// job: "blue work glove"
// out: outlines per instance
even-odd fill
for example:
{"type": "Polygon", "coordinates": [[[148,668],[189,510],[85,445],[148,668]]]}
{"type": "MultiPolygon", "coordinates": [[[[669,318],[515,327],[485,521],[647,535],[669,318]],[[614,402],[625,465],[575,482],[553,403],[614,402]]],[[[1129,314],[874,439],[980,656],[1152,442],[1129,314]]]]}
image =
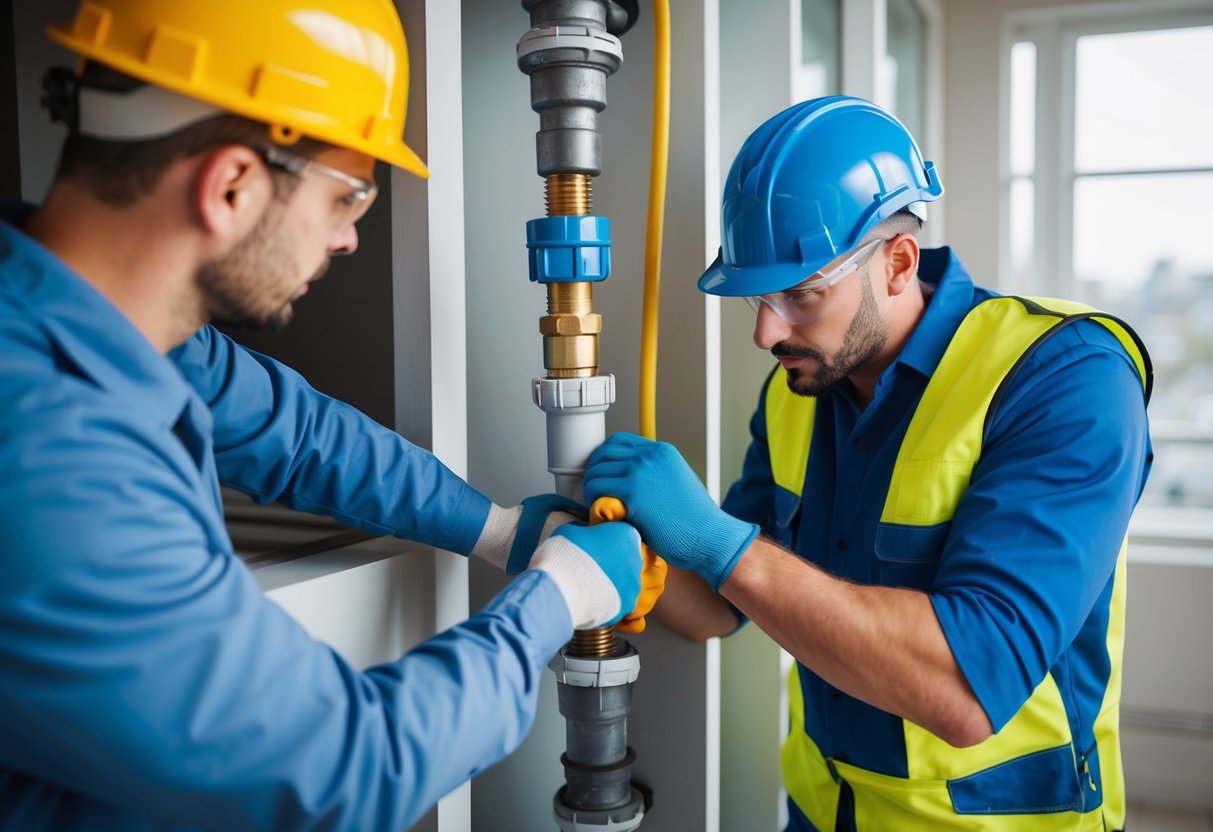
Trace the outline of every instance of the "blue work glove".
{"type": "Polygon", "coordinates": [[[535,552],[529,568],[545,571],[553,578],[565,599],[575,629],[587,629],[616,623],[633,610],[639,597],[643,564],[640,535],[632,526],[622,522],[606,522],[591,526],[578,522],[563,524],[535,552]]]}
{"type": "Polygon", "coordinates": [[[603,496],[617,497],[626,506],[628,522],[636,527],[647,544],[672,565],[698,573],[717,592],[730,575],[738,560],[759,532],[759,526],[736,519],[718,507],[696,475],[672,445],[625,433],[615,433],[590,456],[584,480],[585,496],[588,504],[603,496]]]}
{"type": "Polygon", "coordinates": [[[527,568],[538,546],[549,537],[556,528],[568,522],[584,519],[586,515],[584,507],[571,500],[555,494],[541,494],[524,499],[521,505],[507,509],[492,505],[484,526],[471,554],[487,561],[510,574],[516,574],[527,568]]]}

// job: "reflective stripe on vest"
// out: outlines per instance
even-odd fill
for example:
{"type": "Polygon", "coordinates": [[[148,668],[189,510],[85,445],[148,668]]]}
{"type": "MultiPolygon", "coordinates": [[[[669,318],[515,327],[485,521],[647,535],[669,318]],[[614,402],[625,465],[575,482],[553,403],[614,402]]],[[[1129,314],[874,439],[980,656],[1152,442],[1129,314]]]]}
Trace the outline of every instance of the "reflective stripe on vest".
{"type": "MultiPolygon", "coordinates": [[[[1126,548],[1122,545],[1115,569],[1106,641],[1112,670],[1094,726],[1096,749],[1073,748],[1070,718],[1053,675],[1047,675],[1013,719],[995,735],[970,748],[955,748],[909,721],[903,720],[908,778],[888,776],[824,757],[804,728],[804,702],[796,665],[788,676],[791,728],[782,753],[783,774],[788,793],[818,830],[834,830],[840,779],[852,786],[857,829],[982,829],[982,817],[997,816],[997,828],[1009,832],[1123,829],[1124,793],[1118,722],[1123,644],[1126,548]],[[1016,784],[1036,779],[1042,788],[1037,795],[1017,794],[1016,784]],[[1094,778],[1087,757],[1098,753],[1099,778],[1094,778]]],[[[951,520],[979,457],[986,427],[1006,382],[1042,341],[1060,327],[1090,317],[1114,333],[1138,369],[1148,401],[1152,377],[1148,356],[1134,332],[1122,321],[1080,304],[1052,299],[997,297],[977,305],[962,321],[926,388],[904,437],[895,464],[880,522],[926,527],[951,520]]],[[[765,394],[766,424],[772,474],[776,485],[800,497],[806,475],[816,399],[791,394],[781,367],[771,377],[765,394]]]]}

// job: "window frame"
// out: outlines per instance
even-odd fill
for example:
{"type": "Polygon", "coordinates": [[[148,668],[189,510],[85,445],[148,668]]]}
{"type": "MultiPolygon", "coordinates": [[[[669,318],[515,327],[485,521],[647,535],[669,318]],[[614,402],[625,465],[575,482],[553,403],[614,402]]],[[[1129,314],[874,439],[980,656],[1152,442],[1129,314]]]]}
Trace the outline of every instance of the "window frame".
{"type": "MultiPolygon", "coordinates": [[[[1072,221],[1075,184],[1079,176],[1074,161],[1076,54],[1079,37],[1213,25],[1213,10],[1196,0],[1159,1],[1145,12],[1139,4],[1118,2],[1063,7],[1009,15],[1000,64],[1008,68],[1012,46],[1026,40],[1036,45],[1035,122],[1035,159],[1031,179],[1034,188],[1033,249],[1031,273],[1040,276],[1023,290],[1065,296],[1074,290],[1072,221]]],[[[1004,72],[1001,111],[1003,141],[1000,150],[1000,182],[1004,209],[1000,232],[1000,265],[1002,274],[1012,274],[1008,216],[1010,184],[1013,178],[1010,161],[1010,77],[1004,72]]]]}
{"type": "MultiPolygon", "coordinates": [[[[1075,162],[1075,107],[1078,41],[1081,37],[1213,25],[1213,10],[1205,0],[1157,0],[1147,9],[1135,2],[1109,2],[1022,11],[1008,14],[1004,27],[1000,59],[1000,178],[999,271],[1007,279],[1003,290],[1063,297],[1075,295],[1077,283],[1074,271],[1074,194],[1079,178],[1129,174],[1129,169],[1079,174],[1075,162]],[[1022,41],[1035,45],[1034,158],[1030,176],[1014,175],[1011,164],[1011,50],[1022,41]],[[1032,244],[1030,261],[1023,274],[1017,270],[1012,247],[1011,190],[1014,180],[1030,180],[1033,189],[1032,244]]],[[[1149,557],[1158,558],[1158,546],[1213,564],[1213,510],[1140,504],[1131,526],[1132,537],[1151,546],[1149,557]]],[[[1153,420],[1151,431],[1156,442],[1193,442],[1191,427],[1153,420]]],[[[1205,438],[1213,443],[1213,430],[1205,438]]]]}

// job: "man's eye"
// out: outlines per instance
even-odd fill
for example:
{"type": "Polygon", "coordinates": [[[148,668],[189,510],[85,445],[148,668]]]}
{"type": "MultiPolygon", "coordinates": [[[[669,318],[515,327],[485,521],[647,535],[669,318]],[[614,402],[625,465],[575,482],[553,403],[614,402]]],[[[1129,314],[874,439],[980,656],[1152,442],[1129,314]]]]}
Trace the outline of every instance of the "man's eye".
{"type": "Polygon", "coordinates": [[[788,300],[793,303],[803,302],[818,293],[813,289],[807,288],[805,289],[798,289],[789,291],[785,293],[788,300]]]}

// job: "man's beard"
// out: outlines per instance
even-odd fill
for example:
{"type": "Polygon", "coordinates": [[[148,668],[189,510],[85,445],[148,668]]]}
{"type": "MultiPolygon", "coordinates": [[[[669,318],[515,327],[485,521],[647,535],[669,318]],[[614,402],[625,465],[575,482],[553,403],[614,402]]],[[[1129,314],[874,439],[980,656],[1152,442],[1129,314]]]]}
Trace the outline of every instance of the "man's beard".
{"type": "Polygon", "coordinates": [[[787,368],[787,383],[791,391],[797,395],[816,397],[825,395],[857,369],[875,357],[886,345],[888,338],[888,325],[880,316],[865,266],[863,273],[857,276],[862,280],[863,292],[860,305],[843,338],[843,342],[832,362],[820,350],[807,346],[792,346],[782,342],[772,348],[771,353],[777,357],[812,357],[818,365],[811,377],[804,378],[799,368],[787,368]]]}
{"type": "MultiPolygon", "coordinates": [[[[281,231],[284,213],[278,202],[273,202],[251,232],[226,255],[202,265],[196,275],[196,282],[203,295],[204,311],[207,320],[227,327],[276,330],[282,328],[290,321],[293,311],[291,298],[279,303],[272,298],[275,293],[289,290],[294,284],[296,260],[281,231]]],[[[328,260],[310,280],[316,280],[328,269],[328,260]]]]}

